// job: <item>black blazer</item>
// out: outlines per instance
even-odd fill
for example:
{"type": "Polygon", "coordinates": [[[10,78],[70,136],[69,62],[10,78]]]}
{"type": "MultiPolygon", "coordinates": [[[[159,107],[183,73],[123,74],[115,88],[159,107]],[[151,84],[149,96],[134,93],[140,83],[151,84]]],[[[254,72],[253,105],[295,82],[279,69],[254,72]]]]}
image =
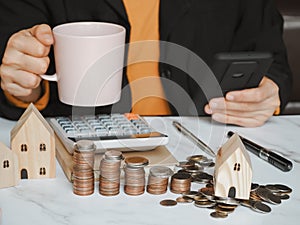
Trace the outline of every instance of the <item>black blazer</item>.
{"type": "MultiPolygon", "coordinates": [[[[204,115],[203,108],[212,93],[215,84],[210,85],[205,74],[207,70],[200,67],[199,57],[211,67],[214,54],[219,52],[238,51],[271,51],[274,55],[274,61],[269,71],[266,75],[276,82],[280,89],[281,106],[282,110],[287,103],[291,88],[291,75],[287,60],[286,51],[282,38],[282,29],[283,21],[272,0],[160,0],[160,38],[162,42],[160,58],[160,72],[167,97],[173,110],[173,115],[204,115]]],[[[0,55],[2,59],[7,40],[11,35],[19,30],[30,27],[37,24],[46,23],[52,27],[62,23],[78,21],[99,21],[116,23],[125,27],[127,31],[126,39],[128,43],[130,32],[130,26],[122,0],[8,0],[0,0],[0,55]]],[[[51,83],[51,95],[49,104],[42,112],[44,116],[67,115],[72,114],[72,108],[59,102],[55,83],[51,83]]],[[[125,112],[130,110],[130,92],[125,74],[123,81],[124,89],[121,101],[112,107],[102,107],[96,109],[96,113],[101,113],[115,111],[125,112]]],[[[18,119],[23,110],[12,106],[5,98],[2,91],[0,91],[0,115],[12,119],[18,119]]],[[[50,52],[51,62],[48,72],[53,74],[55,66],[52,52],[50,52]]],[[[94,109],[85,109],[73,107],[73,111],[77,109],[81,112],[94,112],[94,109]]]]}

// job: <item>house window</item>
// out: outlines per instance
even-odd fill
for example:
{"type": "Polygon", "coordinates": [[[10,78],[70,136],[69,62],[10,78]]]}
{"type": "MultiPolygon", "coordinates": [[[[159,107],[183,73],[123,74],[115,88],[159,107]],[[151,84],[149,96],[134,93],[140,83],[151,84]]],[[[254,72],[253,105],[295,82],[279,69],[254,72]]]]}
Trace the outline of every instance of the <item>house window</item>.
{"type": "Polygon", "coordinates": [[[3,168],[9,168],[9,161],[8,160],[4,160],[3,163],[3,168]]]}
{"type": "Polygon", "coordinates": [[[40,145],[40,151],[46,151],[46,144],[42,143],[40,145]]]}
{"type": "Polygon", "coordinates": [[[234,167],[234,171],[240,171],[240,166],[241,168],[240,163],[235,163],[234,167]]]}
{"type": "Polygon", "coordinates": [[[25,144],[21,144],[21,152],[27,152],[27,145],[25,144]]]}
{"type": "Polygon", "coordinates": [[[43,168],[40,168],[40,175],[46,175],[46,170],[43,166],[43,168]]]}

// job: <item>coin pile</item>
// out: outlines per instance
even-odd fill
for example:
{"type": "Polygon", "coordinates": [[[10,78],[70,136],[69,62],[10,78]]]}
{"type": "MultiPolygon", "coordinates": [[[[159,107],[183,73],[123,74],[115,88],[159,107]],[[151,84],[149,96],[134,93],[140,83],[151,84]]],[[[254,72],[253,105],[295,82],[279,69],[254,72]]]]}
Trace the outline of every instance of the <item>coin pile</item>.
{"type": "Polygon", "coordinates": [[[178,172],[173,175],[172,175],[171,179],[170,188],[171,192],[175,193],[176,194],[181,194],[190,191],[192,178],[191,174],[190,174],[186,172],[178,172]]]}
{"type": "Polygon", "coordinates": [[[166,193],[167,192],[168,184],[169,177],[173,174],[173,172],[170,168],[163,166],[153,166],[149,171],[148,182],[147,187],[147,191],[148,193],[157,195],[166,193]]]}
{"type": "Polygon", "coordinates": [[[83,196],[90,195],[94,193],[94,174],[93,170],[94,162],[95,146],[93,142],[88,140],[79,140],[74,147],[73,162],[73,172],[72,176],[73,182],[73,193],[77,195],[83,196]]]}
{"type": "MultiPolygon", "coordinates": [[[[176,172],[171,179],[170,189],[174,193],[183,194],[176,199],[176,203],[190,203],[194,202],[194,205],[199,208],[204,208],[215,209],[210,215],[215,218],[225,218],[239,206],[244,206],[248,207],[256,212],[263,213],[271,213],[271,207],[267,204],[278,205],[284,200],[289,199],[289,195],[292,191],[292,189],[285,185],[281,184],[274,184],[260,185],[252,182],[250,196],[249,200],[244,200],[232,198],[221,198],[214,195],[214,191],[213,176],[203,171],[206,169],[214,166],[214,162],[202,155],[194,155],[187,158],[187,161],[179,162],[175,167],[176,172]],[[205,186],[197,191],[190,191],[190,186],[188,186],[188,177],[190,177],[190,182],[201,184],[205,184],[205,186]],[[186,182],[186,186],[183,186],[184,182],[186,182]],[[175,185],[173,184],[175,179],[175,185]]],[[[161,205],[166,206],[175,206],[174,202],[169,199],[160,202],[161,205]]]]}
{"type": "Polygon", "coordinates": [[[203,167],[213,167],[215,164],[212,159],[208,159],[206,156],[200,155],[193,155],[191,156],[190,156],[186,159],[190,162],[194,162],[197,165],[203,167]]]}
{"type": "Polygon", "coordinates": [[[276,205],[280,204],[282,200],[288,199],[292,189],[285,185],[281,184],[270,184],[266,185],[252,184],[251,189],[250,196],[249,200],[243,200],[231,198],[221,198],[214,195],[214,188],[211,182],[204,187],[197,191],[193,191],[182,193],[182,196],[178,197],[176,200],[177,203],[189,203],[194,202],[195,207],[213,209],[214,211],[210,213],[210,216],[217,218],[226,218],[231,213],[235,211],[238,206],[244,206],[248,207],[256,212],[263,213],[271,213],[271,208],[268,204],[276,205]]]}
{"type": "Polygon", "coordinates": [[[99,193],[102,195],[107,196],[111,196],[118,195],[120,190],[120,177],[121,169],[120,171],[121,163],[123,157],[122,153],[120,151],[110,150],[111,151],[106,151],[100,163],[100,167],[99,186],[99,193]]]}
{"type": "Polygon", "coordinates": [[[187,161],[182,161],[175,165],[175,170],[176,172],[180,171],[184,171],[189,173],[193,176],[197,176],[196,175],[201,173],[207,168],[215,167],[214,166],[215,164],[212,159],[208,159],[206,156],[200,155],[194,155],[187,157],[187,161]]]}
{"type": "Polygon", "coordinates": [[[124,170],[125,176],[124,192],[129,195],[140,195],[144,193],[145,189],[145,172],[144,167],[148,165],[149,163],[148,159],[141,157],[136,156],[134,157],[127,157],[125,160],[124,170]]]}

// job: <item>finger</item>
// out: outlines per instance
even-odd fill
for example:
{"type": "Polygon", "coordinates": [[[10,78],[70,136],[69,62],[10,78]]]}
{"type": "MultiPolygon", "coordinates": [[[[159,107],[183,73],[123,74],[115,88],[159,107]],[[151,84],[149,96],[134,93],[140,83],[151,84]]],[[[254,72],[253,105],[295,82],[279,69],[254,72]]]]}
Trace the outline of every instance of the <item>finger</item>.
{"type": "Polygon", "coordinates": [[[268,117],[264,115],[262,115],[254,117],[248,117],[244,118],[233,116],[222,114],[217,113],[212,115],[212,119],[213,119],[216,121],[221,123],[232,124],[245,127],[256,127],[261,126],[267,121],[268,117]]]}
{"type": "Polygon", "coordinates": [[[233,91],[226,94],[226,100],[230,101],[245,102],[259,102],[272,96],[278,93],[278,87],[274,82],[269,79],[265,77],[264,77],[261,82],[258,88],[252,88],[239,91],[233,91]]]}
{"type": "Polygon", "coordinates": [[[25,96],[29,96],[32,92],[32,89],[30,88],[25,88],[21,86],[18,84],[14,83],[10,83],[4,87],[2,84],[4,83],[1,83],[1,88],[6,91],[10,94],[17,97],[25,96]]]}
{"type": "Polygon", "coordinates": [[[37,75],[21,70],[17,70],[12,67],[3,65],[1,67],[1,80],[3,87],[4,90],[8,90],[10,93],[9,88],[10,83],[13,83],[22,87],[32,89],[38,87],[41,81],[41,77],[37,75]]]}
{"type": "Polygon", "coordinates": [[[208,115],[212,114],[212,111],[208,103],[207,105],[205,105],[204,109],[205,113],[210,114],[208,115]]]}
{"type": "Polygon", "coordinates": [[[221,102],[216,99],[211,101],[210,104],[210,110],[214,113],[228,111],[226,112],[235,111],[238,113],[243,112],[251,112],[260,111],[272,108],[273,109],[277,107],[278,107],[279,102],[275,100],[277,99],[272,97],[260,102],[234,102],[226,101],[224,105],[224,102],[221,102]]]}
{"type": "Polygon", "coordinates": [[[37,38],[41,43],[47,46],[49,46],[53,44],[54,40],[51,27],[49,25],[45,24],[40,24],[42,25],[37,25],[29,29],[29,31],[32,35],[33,36],[37,38]]]}
{"type": "Polygon", "coordinates": [[[7,49],[5,56],[3,59],[3,65],[5,65],[13,67],[13,69],[20,70],[24,70],[31,73],[38,74],[43,74],[47,71],[50,61],[50,60],[47,56],[43,57],[35,57],[30,55],[24,54],[14,49],[7,49]]]}
{"type": "MultiPolygon", "coordinates": [[[[16,50],[25,54],[37,57],[44,57],[48,55],[50,50],[50,45],[46,45],[44,44],[32,34],[30,30],[23,30],[19,32],[12,35],[7,44],[7,46],[6,51],[11,50],[16,50]]],[[[8,57],[11,55],[5,54],[3,58],[8,57]]]]}

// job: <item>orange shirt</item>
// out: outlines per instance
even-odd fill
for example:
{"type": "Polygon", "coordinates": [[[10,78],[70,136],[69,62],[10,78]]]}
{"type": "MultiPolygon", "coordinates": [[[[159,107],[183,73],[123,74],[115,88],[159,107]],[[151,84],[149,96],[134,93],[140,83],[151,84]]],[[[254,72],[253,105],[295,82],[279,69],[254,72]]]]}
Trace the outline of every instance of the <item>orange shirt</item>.
{"type": "Polygon", "coordinates": [[[127,77],[128,77],[132,95],[132,112],[142,115],[166,115],[170,114],[169,106],[165,99],[164,93],[159,75],[158,63],[159,59],[159,6],[160,0],[123,0],[131,27],[130,36],[130,43],[128,55],[127,77]]]}

